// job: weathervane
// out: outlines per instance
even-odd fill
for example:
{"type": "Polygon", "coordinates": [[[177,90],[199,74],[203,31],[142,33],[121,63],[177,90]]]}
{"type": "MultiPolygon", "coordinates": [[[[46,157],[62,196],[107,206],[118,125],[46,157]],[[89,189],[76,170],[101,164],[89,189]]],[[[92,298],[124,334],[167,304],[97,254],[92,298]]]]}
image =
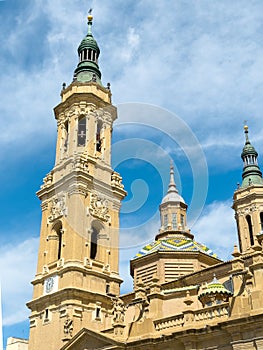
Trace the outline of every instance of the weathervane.
{"type": "Polygon", "coordinates": [[[88,18],[87,16],[88,22],[88,24],[91,24],[93,19],[92,12],[92,8],[90,8],[88,12],[88,18]]]}

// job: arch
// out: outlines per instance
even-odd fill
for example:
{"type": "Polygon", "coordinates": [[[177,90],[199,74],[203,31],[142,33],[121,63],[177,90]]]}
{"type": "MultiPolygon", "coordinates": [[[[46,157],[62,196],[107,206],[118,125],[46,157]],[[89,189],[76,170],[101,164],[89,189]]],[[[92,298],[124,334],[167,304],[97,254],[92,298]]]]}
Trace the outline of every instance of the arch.
{"type": "Polygon", "coordinates": [[[174,230],[177,229],[177,214],[176,213],[172,213],[172,227],[174,230]]]}
{"type": "Polygon", "coordinates": [[[185,227],[185,218],[183,214],[180,214],[180,219],[181,229],[184,229],[185,227]]]}
{"type": "Polygon", "coordinates": [[[263,231],[263,212],[260,212],[260,219],[261,231],[263,231]]]}
{"type": "Polygon", "coordinates": [[[238,217],[236,222],[237,222],[238,239],[240,251],[241,252],[243,251],[242,244],[241,236],[240,233],[241,235],[240,230],[240,225],[238,217]]]}
{"type": "Polygon", "coordinates": [[[57,244],[56,253],[56,257],[58,260],[61,259],[62,255],[62,233],[63,235],[62,225],[61,221],[59,221],[55,223],[52,229],[52,231],[54,231],[57,237],[57,244]]]}
{"type": "Polygon", "coordinates": [[[68,147],[69,130],[69,124],[67,120],[64,124],[65,135],[64,136],[64,151],[67,151],[68,147]]]}
{"type": "Polygon", "coordinates": [[[163,219],[163,223],[164,229],[167,229],[168,225],[168,214],[164,214],[163,219]]]}
{"type": "Polygon", "coordinates": [[[102,125],[102,121],[100,120],[98,120],[97,124],[96,139],[96,150],[99,152],[101,152],[102,141],[101,137],[102,125]]]}
{"type": "Polygon", "coordinates": [[[90,259],[94,259],[98,258],[98,241],[100,232],[102,231],[104,227],[100,221],[96,220],[92,222],[91,229],[91,233],[90,252],[90,259]]]}
{"type": "Polygon", "coordinates": [[[80,116],[78,120],[78,130],[77,145],[80,146],[85,146],[86,142],[86,117],[84,116],[80,116]]]}
{"type": "Polygon", "coordinates": [[[97,255],[98,245],[98,231],[93,226],[91,236],[90,253],[90,259],[95,259],[97,255]]]}
{"type": "Polygon", "coordinates": [[[252,216],[248,215],[247,214],[246,219],[248,227],[249,234],[250,240],[251,245],[254,245],[254,243],[253,230],[251,217],[252,216]]]}

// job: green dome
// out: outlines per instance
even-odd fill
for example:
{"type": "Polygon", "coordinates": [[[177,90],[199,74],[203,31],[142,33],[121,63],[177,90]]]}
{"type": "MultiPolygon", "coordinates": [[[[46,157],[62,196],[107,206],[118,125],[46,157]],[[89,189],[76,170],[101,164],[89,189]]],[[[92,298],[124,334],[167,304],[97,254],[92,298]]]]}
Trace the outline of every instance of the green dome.
{"type": "Polygon", "coordinates": [[[200,293],[198,297],[201,298],[206,295],[217,294],[229,295],[230,296],[234,294],[226,288],[223,284],[218,281],[216,277],[214,277],[213,281],[208,284],[204,290],[200,293]]]}
{"type": "Polygon", "coordinates": [[[95,82],[102,85],[101,80],[101,73],[98,65],[98,61],[100,50],[97,43],[92,34],[92,20],[93,18],[91,14],[88,17],[88,33],[81,42],[78,48],[79,62],[77,67],[74,73],[74,80],[84,83],[89,82],[95,82]]]}
{"type": "Polygon", "coordinates": [[[258,155],[258,154],[255,149],[248,140],[243,148],[243,150],[241,156],[243,160],[246,155],[253,155],[257,157],[258,155]]]}
{"type": "Polygon", "coordinates": [[[88,33],[84,39],[81,42],[78,48],[78,52],[80,55],[80,52],[84,49],[89,49],[89,48],[93,50],[97,51],[99,57],[100,50],[96,41],[91,33],[88,33]]]}

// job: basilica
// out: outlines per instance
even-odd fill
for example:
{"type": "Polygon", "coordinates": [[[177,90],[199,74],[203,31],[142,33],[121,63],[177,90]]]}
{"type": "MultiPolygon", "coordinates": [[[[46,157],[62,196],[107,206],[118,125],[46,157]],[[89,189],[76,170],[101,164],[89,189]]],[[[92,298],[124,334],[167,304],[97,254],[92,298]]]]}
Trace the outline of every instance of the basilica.
{"type": "Polygon", "coordinates": [[[233,194],[233,208],[237,225],[238,246],[234,246],[231,261],[222,261],[206,246],[195,241],[194,235],[187,227],[187,204],[178,192],[174,179],[173,163],[170,167],[170,182],[166,194],[160,204],[160,228],[153,238],[153,242],[141,248],[129,264],[135,287],[129,294],[120,295],[120,287],[122,280],[119,271],[119,217],[121,202],[127,194],[122,183],[122,176],[111,168],[111,137],[113,125],[117,117],[116,107],[112,105],[110,85],[103,86],[98,62],[100,50],[92,32],[93,17],[89,13],[87,34],[78,47],[79,63],[75,69],[72,84],[63,86],[60,103],[53,109],[58,126],[55,165],[45,178],[37,194],[41,202],[42,218],[36,274],[32,282],[34,295],[27,305],[31,312],[29,341],[20,348],[12,337],[6,349],[53,350],[138,349],[215,350],[263,350],[263,178],[257,162],[258,155],[250,141],[248,127],[244,127],[244,146],[241,156],[243,163],[242,182],[233,194]]]}

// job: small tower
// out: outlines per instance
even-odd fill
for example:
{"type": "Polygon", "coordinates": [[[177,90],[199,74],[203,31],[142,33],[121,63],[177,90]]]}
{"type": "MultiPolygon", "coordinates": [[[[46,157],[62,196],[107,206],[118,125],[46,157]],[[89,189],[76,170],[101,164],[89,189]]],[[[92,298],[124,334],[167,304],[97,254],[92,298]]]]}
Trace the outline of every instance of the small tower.
{"type": "Polygon", "coordinates": [[[44,178],[44,182],[37,194],[41,201],[42,215],[37,271],[32,283],[34,288],[33,297],[27,306],[31,308],[29,350],[57,350],[81,329],[86,327],[98,331],[111,327],[112,296],[119,296],[121,282],[118,262],[119,248],[119,217],[120,203],[126,194],[122,184],[120,175],[111,169],[111,136],[113,124],[117,117],[116,108],[111,103],[111,91],[101,85],[101,75],[98,64],[99,48],[91,33],[92,19],[91,13],[88,17],[88,34],[82,41],[78,49],[80,61],[75,71],[73,81],[67,88],[64,83],[60,103],[54,110],[57,123],[57,140],[55,165],[51,172],[44,178]]]}
{"type": "Polygon", "coordinates": [[[256,240],[260,235],[263,228],[263,181],[261,172],[257,160],[258,154],[257,152],[250,142],[248,135],[248,126],[244,125],[245,139],[245,144],[241,156],[243,162],[242,185],[234,192],[233,201],[233,208],[235,211],[235,217],[237,224],[238,235],[240,250],[241,253],[245,253],[254,245],[256,240]]]}
{"type": "Polygon", "coordinates": [[[160,213],[161,225],[160,229],[153,242],[148,244],[140,250],[130,262],[131,274],[134,279],[134,286],[135,290],[139,286],[141,282],[148,286],[152,285],[157,278],[160,284],[174,280],[182,276],[202,269],[220,262],[216,255],[206,246],[195,241],[193,235],[187,225],[187,205],[182,197],[178,192],[174,179],[174,169],[171,163],[170,170],[170,181],[167,192],[162,201],[159,207],[160,213]]]}
{"type": "Polygon", "coordinates": [[[183,231],[187,235],[193,238],[193,236],[190,231],[187,227],[186,217],[187,205],[184,200],[179,194],[174,180],[174,168],[171,162],[170,169],[170,181],[167,193],[164,197],[159,207],[161,224],[160,232],[157,236],[156,239],[163,237],[165,235],[169,234],[169,232],[183,231]]]}

